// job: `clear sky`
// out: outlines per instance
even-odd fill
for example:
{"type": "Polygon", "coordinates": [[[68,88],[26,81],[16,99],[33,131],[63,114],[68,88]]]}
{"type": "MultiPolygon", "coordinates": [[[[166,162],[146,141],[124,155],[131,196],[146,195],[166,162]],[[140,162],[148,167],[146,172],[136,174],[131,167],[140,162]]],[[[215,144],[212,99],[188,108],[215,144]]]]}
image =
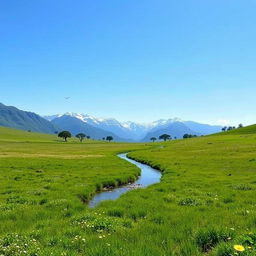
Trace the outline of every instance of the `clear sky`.
{"type": "Polygon", "coordinates": [[[178,117],[184,120],[191,120],[209,123],[251,124],[256,122],[256,0],[99,0],[7,0],[0,2],[0,102],[40,114],[51,114],[69,112],[85,113],[101,117],[114,117],[120,120],[129,120],[145,122],[162,118],[178,117]]]}

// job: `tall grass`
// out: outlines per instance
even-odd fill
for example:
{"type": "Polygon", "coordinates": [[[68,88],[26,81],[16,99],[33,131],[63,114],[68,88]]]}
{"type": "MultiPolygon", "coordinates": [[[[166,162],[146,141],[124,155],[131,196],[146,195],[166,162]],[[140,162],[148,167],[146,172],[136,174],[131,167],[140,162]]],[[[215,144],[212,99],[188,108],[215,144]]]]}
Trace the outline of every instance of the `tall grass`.
{"type": "Polygon", "coordinates": [[[181,256],[213,255],[217,256],[236,255],[256,255],[256,193],[256,134],[243,135],[229,134],[221,136],[213,136],[162,143],[165,147],[160,148],[158,143],[144,144],[108,143],[88,141],[84,143],[73,141],[64,143],[51,136],[37,138],[25,132],[19,132],[15,139],[15,131],[10,131],[0,135],[0,222],[0,255],[100,255],[125,255],[144,256],[148,255],[181,256]],[[145,189],[134,190],[121,196],[118,200],[102,202],[97,208],[89,209],[86,203],[94,193],[108,186],[117,186],[138,175],[139,171],[136,167],[116,157],[116,153],[130,151],[130,157],[149,164],[163,171],[162,181],[145,189]],[[246,251],[240,253],[234,249],[234,245],[242,245],[246,251]]]}

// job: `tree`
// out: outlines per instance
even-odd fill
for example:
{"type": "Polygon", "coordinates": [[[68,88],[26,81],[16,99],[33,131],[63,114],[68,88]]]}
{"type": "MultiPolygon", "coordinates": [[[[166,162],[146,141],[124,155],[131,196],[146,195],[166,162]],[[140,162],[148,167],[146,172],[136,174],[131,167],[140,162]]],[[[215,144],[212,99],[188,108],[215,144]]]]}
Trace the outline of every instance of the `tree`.
{"type": "Polygon", "coordinates": [[[66,143],[67,139],[67,138],[71,138],[71,133],[68,131],[61,131],[58,135],[58,137],[60,137],[64,139],[66,143]]]}
{"type": "Polygon", "coordinates": [[[105,137],[103,137],[102,140],[105,140],[105,137]]]}
{"type": "Polygon", "coordinates": [[[240,123],[238,126],[238,128],[242,128],[243,126],[244,125],[240,123]]]}
{"type": "Polygon", "coordinates": [[[225,132],[227,128],[226,126],[222,128],[222,131],[225,132]]]}
{"type": "Polygon", "coordinates": [[[90,136],[86,136],[87,139],[90,139],[90,136]]]}
{"type": "Polygon", "coordinates": [[[157,138],[155,137],[151,137],[150,140],[154,142],[155,142],[157,138]]]}
{"type": "Polygon", "coordinates": [[[76,139],[77,137],[80,141],[81,143],[86,137],[87,136],[83,133],[79,133],[76,135],[76,139]]]}
{"type": "Polygon", "coordinates": [[[171,140],[171,136],[168,134],[163,134],[159,136],[159,139],[162,140],[166,141],[167,140],[171,140]]]}
{"type": "Polygon", "coordinates": [[[188,134],[184,134],[183,137],[183,139],[192,138],[197,137],[197,135],[188,134]]]}
{"type": "Polygon", "coordinates": [[[174,139],[176,140],[177,138],[175,135],[174,139]]]}
{"type": "Polygon", "coordinates": [[[106,140],[110,142],[111,140],[112,142],[113,138],[112,136],[108,136],[107,135],[106,140]]]}

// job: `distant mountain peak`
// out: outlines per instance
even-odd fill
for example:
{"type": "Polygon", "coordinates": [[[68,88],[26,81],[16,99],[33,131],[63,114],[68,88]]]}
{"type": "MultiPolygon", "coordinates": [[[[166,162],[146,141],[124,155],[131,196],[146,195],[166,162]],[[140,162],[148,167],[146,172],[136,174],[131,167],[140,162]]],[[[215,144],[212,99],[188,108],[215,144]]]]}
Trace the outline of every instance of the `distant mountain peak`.
{"type": "Polygon", "coordinates": [[[144,123],[135,122],[131,121],[121,122],[113,118],[98,118],[87,114],[70,112],[65,112],[67,113],[50,116],[45,116],[46,119],[51,121],[64,115],[73,117],[78,119],[96,128],[102,129],[108,132],[111,132],[117,135],[118,137],[123,138],[130,140],[135,140],[137,141],[147,137],[146,135],[152,133],[156,136],[159,132],[164,130],[167,131],[174,137],[180,138],[183,132],[188,132],[200,135],[208,134],[213,133],[218,131],[219,126],[212,126],[190,121],[184,121],[177,117],[166,119],[160,119],[152,122],[144,123]]]}
{"type": "Polygon", "coordinates": [[[168,119],[160,119],[153,122],[152,121],[153,126],[165,125],[177,122],[183,122],[183,120],[179,118],[175,117],[176,118],[168,119]]]}
{"type": "Polygon", "coordinates": [[[221,126],[204,124],[192,121],[184,121],[179,118],[160,119],[152,122],[146,123],[133,122],[133,121],[120,122],[113,118],[99,118],[86,114],[70,112],[67,112],[63,114],[44,116],[44,119],[35,113],[23,111],[11,106],[6,106],[0,103],[0,125],[21,129],[24,129],[48,133],[55,133],[63,128],[69,130],[74,134],[77,132],[84,132],[88,135],[92,136],[92,138],[101,139],[106,136],[110,135],[115,137],[118,141],[146,141],[150,140],[151,136],[158,137],[163,133],[168,133],[173,137],[182,138],[185,133],[200,135],[205,135],[213,133],[220,132],[222,127],[221,126]]]}

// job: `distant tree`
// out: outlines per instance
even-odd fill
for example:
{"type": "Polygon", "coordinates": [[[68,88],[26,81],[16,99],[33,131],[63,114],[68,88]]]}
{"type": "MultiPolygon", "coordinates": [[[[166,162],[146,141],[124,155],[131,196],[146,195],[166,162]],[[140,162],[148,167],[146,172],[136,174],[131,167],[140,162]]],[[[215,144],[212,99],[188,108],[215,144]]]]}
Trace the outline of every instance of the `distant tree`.
{"type": "Polygon", "coordinates": [[[58,134],[58,131],[53,132],[56,134],[58,134]]]}
{"type": "Polygon", "coordinates": [[[238,126],[238,128],[242,128],[243,126],[244,125],[240,123],[238,126]]]}
{"type": "Polygon", "coordinates": [[[229,131],[235,129],[235,127],[229,126],[227,129],[227,131],[229,131]]]}
{"type": "Polygon", "coordinates": [[[188,134],[184,134],[183,137],[185,139],[189,138],[198,137],[197,135],[188,134]]]}
{"type": "Polygon", "coordinates": [[[226,126],[222,128],[222,131],[225,132],[227,128],[226,126]]]}
{"type": "Polygon", "coordinates": [[[174,139],[176,140],[177,138],[175,135],[174,139]]]}
{"type": "Polygon", "coordinates": [[[76,135],[76,139],[77,137],[80,141],[81,143],[86,137],[87,136],[83,133],[79,133],[76,135]]]}
{"type": "Polygon", "coordinates": [[[168,134],[163,134],[159,136],[159,139],[162,140],[167,141],[165,140],[170,140],[171,138],[172,137],[168,134]]]}
{"type": "Polygon", "coordinates": [[[90,136],[86,136],[87,139],[90,139],[90,136]]]}
{"type": "Polygon", "coordinates": [[[183,137],[183,139],[189,138],[189,134],[184,134],[183,137]]]}
{"type": "Polygon", "coordinates": [[[111,140],[112,142],[113,138],[112,136],[108,136],[107,135],[106,140],[110,142],[111,140]]]}
{"type": "Polygon", "coordinates": [[[68,131],[61,131],[58,135],[58,137],[60,137],[64,139],[66,143],[67,139],[67,138],[71,138],[71,133],[68,131]]]}
{"type": "Polygon", "coordinates": [[[103,137],[102,140],[105,140],[105,137],[103,137]]]}
{"type": "Polygon", "coordinates": [[[28,130],[28,132],[31,132],[31,130],[28,130]]]}
{"type": "Polygon", "coordinates": [[[150,140],[154,142],[155,142],[157,138],[155,137],[151,137],[150,140]]]}

